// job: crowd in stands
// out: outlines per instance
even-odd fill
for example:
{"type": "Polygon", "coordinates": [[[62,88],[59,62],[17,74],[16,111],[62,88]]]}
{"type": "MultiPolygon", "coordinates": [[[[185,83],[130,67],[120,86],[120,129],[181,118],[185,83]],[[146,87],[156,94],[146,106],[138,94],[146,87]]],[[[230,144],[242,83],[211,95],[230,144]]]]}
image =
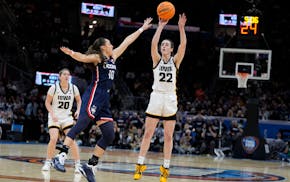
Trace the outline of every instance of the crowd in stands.
{"type": "MultiPolygon", "coordinates": [[[[204,101],[209,102],[196,97],[194,102],[187,102],[186,107],[181,107],[177,114],[177,121],[174,134],[174,145],[173,152],[180,154],[206,154],[215,155],[214,150],[219,147],[230,149],[226,155],[230,156],[233,148],[237,139],[242,136],[245,123],[245,115],[229,115],[220,111],[215,114],[208,115],[208,108],[205,106],[204,101]],[[230,125],[226,125],[222,119],[213,116],[227,116],[232,119],[230,125]]],[[[42,90],[35,86],[29,93],[20,94],[12,88],[2,84],[1,90],[5,90],[0,96],[1,124],[9,124],[16,123],[24,125],[23,140],[28,141],[32,140],[38,142],[47,143],[48,139],[47,120],[47,113],[44,104],[46,89],[42,90]]],[[[145,116],[144,111],[121,111],[117,108],[113,108],[113,116],[115,127],[116,137],[111,147],[124,149],[139,150],[142,135],[144,131],[144,126],[145,116]]],[[[96,142],[101,136],[101,132],[99,128],[92,124],[76,138],[77,142],[80,146],[94,146],[96,142]]],[[[151,142],[150,151],[159,152],[163,151],[164,134],[162,120],[158,125],[151,142]]],[[[269,140],[270,146],[275,151],[283,147],[285,151],[286,149],[280,137],[277,145],[274,139],[269,140]]],[[[245,106],[241,100],[241,108],[239,104],[232,106],[239,108],[243,112],[245,106]]],[[[272,156],[277,158],[277,153],[272,156]]],[[[225,109],[225,103],[223,109],[225,109]]],[[[234,101],[234,103],[239,103],[234,101]]]]}
{"type": "MultiPolygon", "coordinates": [[[[251,87],[244,91],[238,90],[236,80],[221,81],[216,77],[216,73],[218,48],[226,44],[228,35],[223,38],[214,36],[207,33],[188,33],[189,42],[186,56],[181,66],[178,81],[179,108],[174,136],[174,153],[185,154],[209,154],[214,155],[214,149],[220,145],[224,147],[233,148],[236,140],[243,132],[244,120],[247,114],[246,102],[249,97],[257,97],[259,101],[259,118],[263,120],[279,120],[290,121],[290,89],[286,79],[258,83],[249,81],[251,87]],[[229,128],[220,120],[208,116],[225,116],[233,119],[229,128]]],[[[25,2],[18,0],[12,0],[8,2],[18,22],[16,30],[5,30],[7,34],[19,40],[20,47],[24,46],[27,58],[31,67],[32,73],[36,71],[57,72],[60,68],[67,67],[72,71],[72,75],[79,79],[76,83],[82,92],[90,80],[91,75],[86,66],[75,62],[59,52],[59,46],[67,45],[78,51],[85,52],[89,44],[98,36],[106,36],[116,44],[133,29],[120,28],[116,30],[106,30],[103,26],[95,27],[94,33],[89,36],[87,27],[77,27],[85,33],[77,35],[71,32],[68,17],[63,17],[60,2],[47,0],[44,4],[33,0],[25,2]]],[[[135,110],[127,110],[121,95],[121,89],[116,84],[112,96],[112,106],[115,125],[116,138],[112,146],[117,148],[138,150],[140,146],[140,141],[144,130],[145,108],[144,100],[148,102],[152,81],[150,50],[144,50],[144,45],[150,45],[151,35],[149,30],[147,35],[142,36],[120,59],[117,65],[119,69],[118,74],[134,97],[142,97],[141,109],[135,110]]],[[[32,83],[28,90],[21,90],[10,80],[3,79],[0,83],[0,124],[20,123],[24,125],[24,141],[34,140],[45,143],[48,141],[47,126],[47,112],[44,105],[45,96],[48,88],[43,86],[37,86],[32,83]]],[[[79,145],[88,146],[94,146],[101,134],[99,128],[93,125],[79,135],[77,139],[79,145]]],[[[155,151],[163,151],[163,129],[162,122],[160,122],[152,139],[150,150],[155,151]]],[[[1,53],[5,59],[12,60],[18,54],[11,54],[11,50],[1,49],[1,53]]],[[[170,32],[169,37],[178,42],[174,39],[176,32],[170,32]]],[[[273,70],[275,78],[279,77],[279,72],[273,70]]],[[[0,138],[4,136],[4,131],[0,128],[0,138]]]]}

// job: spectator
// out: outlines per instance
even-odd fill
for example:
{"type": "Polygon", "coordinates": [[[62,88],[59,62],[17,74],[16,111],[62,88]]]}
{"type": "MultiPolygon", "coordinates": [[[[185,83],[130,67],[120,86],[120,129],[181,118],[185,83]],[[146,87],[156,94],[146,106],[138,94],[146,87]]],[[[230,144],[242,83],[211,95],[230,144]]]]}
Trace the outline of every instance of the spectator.
{"type": "Polygon", "coordinates": [[[240,126],[237,120],[232,120],[231,125],[231,127],[229,133],[230,131],[229,137],[230,135],[232,147],[230,148],[234,149],[235,145],[236,142],[238,138],[242,136],[243,132],[243,129],[241,125],[240,126]]]}

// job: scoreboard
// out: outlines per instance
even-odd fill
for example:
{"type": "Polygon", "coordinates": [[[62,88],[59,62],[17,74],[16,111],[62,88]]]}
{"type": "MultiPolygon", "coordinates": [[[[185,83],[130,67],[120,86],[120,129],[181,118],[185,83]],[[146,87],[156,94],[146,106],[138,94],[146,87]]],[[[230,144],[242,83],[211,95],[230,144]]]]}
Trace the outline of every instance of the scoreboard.
{"type": "Polygon", "coordinates": [[[261,35],[262,31],[261,32],[262,17],[260,16],[254,15],[250,15],[244,14],[246,15],[232,14],[219,14],[219,23],[218,21],[219,29],[224,28],[229,30],[230,29],[235,31],[237,36],[243,39],[254,39],[258,38],[261,35]]]}

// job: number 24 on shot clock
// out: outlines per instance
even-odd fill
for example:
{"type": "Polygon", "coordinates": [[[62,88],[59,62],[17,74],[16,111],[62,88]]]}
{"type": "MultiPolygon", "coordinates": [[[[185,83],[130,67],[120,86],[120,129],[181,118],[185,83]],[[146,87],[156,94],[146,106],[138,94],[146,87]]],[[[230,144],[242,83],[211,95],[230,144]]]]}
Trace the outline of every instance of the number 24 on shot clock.
{"type": "Polygon", "coordinates": [[[257,16],[243,16],[241,17],[240,26],[240,34],[243,35],[258,35],[259,31],[258,29],[259,21],[259,17],[257,16]]]}

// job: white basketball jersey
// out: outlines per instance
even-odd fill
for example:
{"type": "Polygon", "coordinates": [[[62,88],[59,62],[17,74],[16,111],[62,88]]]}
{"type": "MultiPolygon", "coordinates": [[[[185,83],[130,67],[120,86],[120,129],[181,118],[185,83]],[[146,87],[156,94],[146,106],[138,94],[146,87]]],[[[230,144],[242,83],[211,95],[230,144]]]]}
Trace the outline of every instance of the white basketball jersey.
{"type": "Polygon", "coordinates": [[[161,59],[158,64],[153,70],[154,78],[153,86],[152,87],[153,91],[166,92],[176,92],[176,85],[177,69],[174,62],[173,57],[170,57],[169,61],[166,63],[161,59]]]}
{"type": "MultiPolygon", "coordinates": [[[[60,84],[57,82],[55,85],[55,91],[53,95],[52,106],[53,111],[55,115],[60,120],[62,120],[72,116],[72,113],[71,108],[72,110],[75,95],[74,92],[73,84],[70,83],[69,85],[69,89],[65,92],[61,89],[60,84]]],[[[49,118],[51,117],[49,113],[49,118]]]]}

